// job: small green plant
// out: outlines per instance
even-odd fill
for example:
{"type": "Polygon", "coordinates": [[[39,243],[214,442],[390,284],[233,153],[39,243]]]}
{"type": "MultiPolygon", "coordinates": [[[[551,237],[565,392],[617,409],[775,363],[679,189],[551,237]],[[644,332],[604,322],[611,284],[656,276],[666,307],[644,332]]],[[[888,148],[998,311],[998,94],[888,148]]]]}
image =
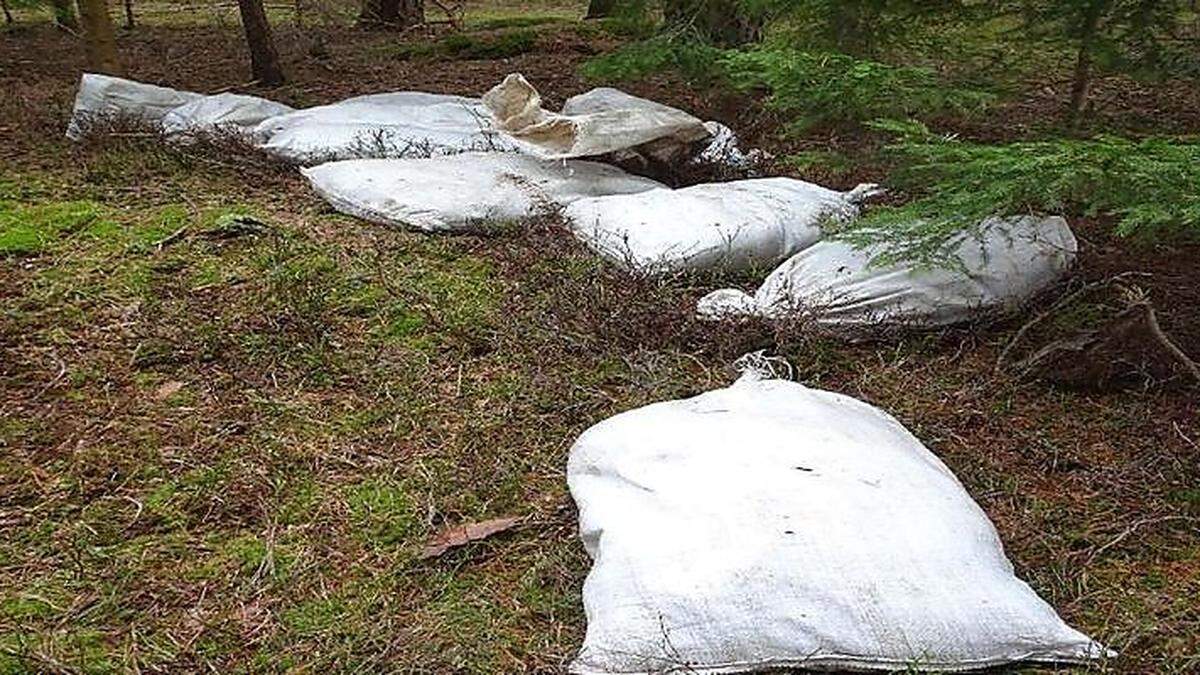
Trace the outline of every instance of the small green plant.
{"type": "Polygon", "coordinates": [[[948,113],[963,114],[982,109],[995,98],[991,93],[949,85],[930,69],[910,66],[896,66],[834,53],[805,52],[783,47],[764,47],[753,50],[726,52],[719,61],[722,70],[735,85],[743,89],[765,88],[770,92],[769,106],[798,117],[792,124],[793,131],[801,131],[818,124],[859,123],[881,117],[925,117],[948,113]]]}
{"type": "Polygon", "coordinates": [[[419,42],[393,44],[389,43],[384,45],[380,51],[397,59],[403,60],[431,59],[441,55],[442,42],[423,41],[419,42]]]}
{"type": "Polygon", "coordinates": [[[1200,143],[1154,138],[1137,141],[1108,135],[1088,140],[1062,139],[995,145],[976,144],[934,135],[920,123],[881,121],[872,126],[900,135],[886,150],[899,163],[893,181],[919,195],[917,200],[900,207],[878,209],[837,231],[837,236],[853,243],[881,245],[883,251],[876,261],[914,260],[929,262],[947,254],[959,235],[990,217],[1034,212],[1115,217],[1118,235],[1156,237],[1178,235],[1200,236],[1200,143]]]}

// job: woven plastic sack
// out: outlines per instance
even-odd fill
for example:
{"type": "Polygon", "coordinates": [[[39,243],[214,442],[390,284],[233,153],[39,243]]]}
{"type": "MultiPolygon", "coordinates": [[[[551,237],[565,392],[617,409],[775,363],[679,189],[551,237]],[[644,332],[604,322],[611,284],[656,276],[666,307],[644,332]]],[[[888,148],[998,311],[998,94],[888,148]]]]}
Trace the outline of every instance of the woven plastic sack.
{"type": "Polygon", "coordinates": [[[229,93],[222,93],[198,98],[170,110],[162,119],[162,131],[169,135],[184,136],[207,133],[228,132],[247,135],[253,141],[253,130],[264,120],[295,111],[292,107],[258,97],[229,93]]]}
{"type": "Polygon", "coordinates": [[[703,184],[675,190],[661,189],[630,195],[578,200],[563,212],[572,232],[598,254],[624,267],[644,273],[663,274],[684,271],[770,269],[789,256],[816,243],[822,237],[822,225],[828,221],[852,218],[858,213],[858,202],[874,192],[874,186],[863,185],[849,192],[839,192],[799,180],[778,177],[703,184]]]}
{"type": "Polygon", "coordinates": [[[583,646],[569,670],[578,674],[741,673],[789,668],[936,671],[960,671],[1022,662],[1085,662],[1106,656],[1102,646],[1070,627],[1013,572],[994,527],[946,466],[888,414],[853,398],[749,374],[730,387],[689,398],[658,403],[617,415],[588,429],[571,448],[567,483],[579,509],[580,535],[594,563],[582,590],[588,625],[583,646]]]}
{"type": "Polygon", "coordinates": [[[204,97],[200,94],[172,89],[101,74],[84,73],[81,78],[66,136],[74,141],[80,139],[90,126],[103,120],[119,118],[136,121],[144,124],[157,125],[171,110],[204,97]]]}
{"type": "Polygon", "coordinates": [[[512,150],[514,145],[492,128],[490,118],[478,99],[420,92],[395,92],[356,97],[332,104],[303,109],[265,120],[255,130],[255,135],[266,140],[262,147],[275,156],[292,162],[309,164],[348,158],[383,158],[424,157],[468,151],[512,150]]]}
{"type": "Polygon", "coordinates": [[[521,151],[546,159],[592,157],[655,144],[653,153],[668,155],[678,152],[681,157],[691,145],[709,138],[711,133],[698,118],[677,109],[609,88],[599,88],[569,99],[560,114],[545,110],[537,90],[521,74],[511,74],[482,97],[497,128],[512,138],[521,151]]]}
{"type": "Polygon", "coordinates": [[[821,325],[848,332],[871,331],[885,327],[930,328],[964,322],[1015,309],[1068,272],[1076,256],[1077,242],[1063,218],[1024,217],[985,220],[975,232],[963,235],[950,262],[936,268],[901,264],[883,266],[870,264],[880,250],[873,246],[858,248],[841,241],[823,241],[796,254],[771,273],[753,296],[735,289],[721,289],[701,298],[696,309],[702,317],[713,319],[753,316],[776,318],[800,315],[821,325]]]}
{"type": "Polygon", "coordinates": [[[552,211],[579,199],[590,196],[635,193],[662,186],[654,181],[628,174],[609,165],[578,160],[546,161],[514,153],[465,153],[426,159],[370,159],[337,161],[302,170],[316,191],[340,212],[381,224],[405,226],[428,232],[477,232],[552,211]]]}

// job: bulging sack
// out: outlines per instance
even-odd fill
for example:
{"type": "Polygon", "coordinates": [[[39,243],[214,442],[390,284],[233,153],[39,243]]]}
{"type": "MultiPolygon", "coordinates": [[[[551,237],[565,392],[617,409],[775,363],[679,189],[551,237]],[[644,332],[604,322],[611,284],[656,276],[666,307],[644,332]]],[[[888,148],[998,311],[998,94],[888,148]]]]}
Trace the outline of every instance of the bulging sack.
{"type": "Polygon", "coordinates": [[[66,136],[73,140],[79,140],[86,132],[89,126],[101,120],[120,118],[133,120],[143,124],[158,125],[171,110],[202,98],[201,94],[152,85],[111,76],[85,72],[81,78],[66,136]]]}
{"type": "Polygon", "coordinates": [[[674,108],[630,95],[612,88],[598,88],[568,100],[560,114],[541,108],[542,99],[535,88],[520,74],[511,74],[482,97],[497,127],[513,139],[520,151],[546,159],[590,157],[652,145],[656,154],[677,155],[684,160],[685,148],[710,137],[710,132],[698,118],[674,108]]]}
{"type": "Polygon", "coordinates": [[[351,158],[379,158],[424,157],[468,151],[512,151],[514,145],[492,128],[490,118],[479,99],[458,96],[406,91],[362,96],[327,105],[303,109],[265,120],[255,130],[255,135],[266,140],[261,147],[279,158],[298,163],[314,163],[351,158]]]}
{"type": "Polygon", "coordinates": [[[424,159],[361,159],[326,163],[301,171],[320,195],[341,212],[373,222],[409,227],[428,232],[475,232],[549,211],[588,196],[634,193],[661,187],[657,182],[628,174],[612,166],[586,161],[546,161],[513,153],[467,153],[424,159]]]}
{"type": "Polygon", "coordinates": [[[1068,272],[1076,256],[1077,242],[1063,218],[1022,217],[985,220],[977,233],[964,234],[953,255],[960,264],[931,268],[902,264],[875,267],[869,263],[879,250],[872,246],[857,248],[842,241],[824,241],[799,252],[772,272],[753,296],[735,289],[721,289],[701,298],[697,306],[698,315],[712,320],[748,316],[779,318],[798,315],[822,325],[852,332],[889,327],[931,328],[977,319],[990,313],[1015,309],[1068,272]]]}
{"type": "Polygon", "coordinates": [[[658,403],[617,415],[586,430],[571,448],[567,482],[579,510],[580,534],[594,563],[582,589],[588,625],[584,645],[569,670],[577,674],[736,673],[788,668],[960,671],[1021,662],[1084,662],[1105,656],[1105,648],[1069,626],[1013,572],[994,527],[946,466],[893,418],[873,406],[842,395],[749,374],[730,387],[691,398],[658,403]]]}
{"type": "Polygon", "coordinates": [[[705,184],[674,190],[664,188],[633,195],[581,199],[563,212],[571,231],[598,254],[624,267],[646,273],[664,273],[721,269],[742,270],[758,267],[771,268],[794,253],[815,244],[822,237],[822,225],[829,220],[843,220],[856,217],[859,202],[874,192],[874,186],[862,185],[849,192],[839,192],[799,180],[778,177],[705,184]]]}

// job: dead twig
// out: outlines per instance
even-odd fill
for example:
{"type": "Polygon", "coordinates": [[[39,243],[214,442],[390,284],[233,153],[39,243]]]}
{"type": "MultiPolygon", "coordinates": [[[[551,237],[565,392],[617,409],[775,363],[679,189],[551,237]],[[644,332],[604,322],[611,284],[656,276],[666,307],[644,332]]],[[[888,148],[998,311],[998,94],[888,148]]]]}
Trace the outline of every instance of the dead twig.
{"type": "Polygon", "coordinates": [[[1177,362],[1187,370],[1196,381],[1200,383],[1200,367],[1169,339],[1160,327],[1155,310],[1148,302],[1142,302],[1145,308],[1147,323],[1151,333],[1164,349],[1175,358],[1177,362]]]}
{"type": "Polygon", "coordinates": [[[1088,557],[1084,563],[1085,567],[1091,564],[1095,559],[1106,551],[1116,546],[1133,534],[1140,528],[1147,525],[1176,521],[1196,521],[1196,518],[1188,516],[1177,515],[1175,516],[1167,516],[1155,518],[1148,518],[1137,520],[1130,524],[1127,528],[1104,544],[1093,551],[1088,557]]]}
{"type": "Polygon", "coordinates": [[[1028,333],[1031,329],[1087,293],[1098,289],[1107,287],[1124,279],[1131,276],[1150,276],[1146,272],[1125,272],[1100,281],[1088,283],[1075,291],[1061,298],[1045,310],[1033,317],[1020,328],[1001,351],[997,358],[995,365],[995,371],[1001,371],[1008,361],[1009,355],[1028,333]]]}
{"type": "Polygon", "coordinates": [[[161,251],[167,246],[181,238],[187,230],[188,226],[184,225],[172,233],[153,243],[152,245],[156,250],[161,251]]]}

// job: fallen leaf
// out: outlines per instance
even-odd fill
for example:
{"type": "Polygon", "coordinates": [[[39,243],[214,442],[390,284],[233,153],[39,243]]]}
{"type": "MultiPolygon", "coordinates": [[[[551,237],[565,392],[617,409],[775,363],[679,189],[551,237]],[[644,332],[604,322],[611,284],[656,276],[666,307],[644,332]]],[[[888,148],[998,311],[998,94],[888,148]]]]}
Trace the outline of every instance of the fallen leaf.
{"type": "Polygon", "coordinates": [[[164,400],[178,392],[183,388],[184,383],[179,381],[170,381],[161,385],[155,390],[154,397],[158,400],[164,400]]]}
{"type": "Polygon", "coordinates": [[[449,550],[511,529],[521,521],[522,517],[503,517],[483,521],[458,525],[444,529],[433,537],[426,545],[422,551],[420,559],[427,559],[439,556],[449,550]]]}

